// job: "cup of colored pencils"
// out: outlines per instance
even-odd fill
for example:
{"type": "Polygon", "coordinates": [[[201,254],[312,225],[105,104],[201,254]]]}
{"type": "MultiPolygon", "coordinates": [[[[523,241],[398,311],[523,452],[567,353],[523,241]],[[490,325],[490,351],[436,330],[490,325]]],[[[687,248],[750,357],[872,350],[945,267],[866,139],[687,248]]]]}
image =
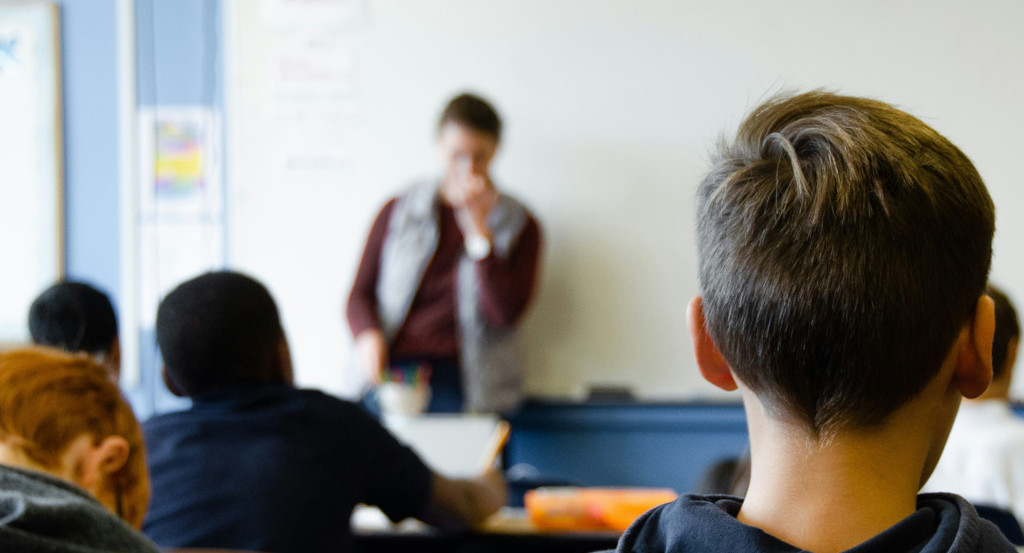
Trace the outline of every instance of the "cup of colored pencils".
{"type": "Polygon", "coordinates": [[[378,400],[383,413],[389,415],[415,416],[425,412],[429,404],[431,395],[429,382],[431,369],[427,364],[404,364],[391,367],[382,373],[382,380],[377,389],[378,400]]]}

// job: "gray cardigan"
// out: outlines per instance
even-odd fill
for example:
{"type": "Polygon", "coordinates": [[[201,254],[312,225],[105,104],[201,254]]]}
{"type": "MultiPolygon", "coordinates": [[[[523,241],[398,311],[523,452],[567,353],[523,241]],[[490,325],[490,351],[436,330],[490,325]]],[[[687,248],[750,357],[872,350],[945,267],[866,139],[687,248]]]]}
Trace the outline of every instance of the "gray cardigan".
{"type": "MultiPolygon", "coordinates": [[[[473,261],[465,253],[459,261],[456,287],[460,358],[466,402],[469,411],[480,412],[506,413],[518,406],[522,393],[522,357],[516,329],[491,326],[483,315],[479,302],[479,286],[473,261]]],[[[437,209],[439,181],[434,180],[414,185],[399,197],[392,212],[381,256],[380,274],[377,285],[378,312],[385,338],[390,344],[402,325],[418,289],[422,277],[437,247],[439,239],[437,209]]],[[[501,194],[488,216],[488,226],[492,232],[492,249],[494,256],[507,257],[518,239],[528,220],[527,210],[513,198],[501,194]]]]}
{"type": "Polygon", "coordinates": [[[153,543],[82,490],[66,482],[42,473],[0,465],[0,551],[24,553],[93,553],[106,552],[129,553],[158,553],[159,549],[153,543]]]}

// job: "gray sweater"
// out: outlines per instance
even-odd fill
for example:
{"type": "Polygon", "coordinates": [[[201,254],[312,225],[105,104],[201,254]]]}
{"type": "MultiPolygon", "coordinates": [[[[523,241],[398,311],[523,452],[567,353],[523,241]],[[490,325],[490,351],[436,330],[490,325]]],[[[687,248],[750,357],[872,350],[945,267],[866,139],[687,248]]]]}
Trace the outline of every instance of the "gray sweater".
{"type": "Polygon", "coordinates": [[[106,552],[129,553],[158,553],[159,549],[150,541],[82,490],[66,482],[42,473],[0,465],[0,551],[24,553],[91,553],[106,552]]]}
{"type": "MultiPolygon", "coordinates": [[[[456,276],[456,309],[460,342],[460,360],[468,412],[507,413],[517,408],[522,396],[523,360],[516,328],[491,325],[485,318],[479,304],[479,286],[473,260],[464,254],[459,261],[456,276]]],[[[440,234],[436,211],[440,181],[422,181],[412,186],[399,197],[391,214],[387,235],[381,252],[380,273],[377,284],[378,312],[385,337],[390,344],[400,329],[411,306],[423,275],[436,250],[440,234]]],[[[528,213],[524,205],[502,193],[487,217],[492,234],[493,253],[501,258],[507,258],[526,225],[528,213]]]]}

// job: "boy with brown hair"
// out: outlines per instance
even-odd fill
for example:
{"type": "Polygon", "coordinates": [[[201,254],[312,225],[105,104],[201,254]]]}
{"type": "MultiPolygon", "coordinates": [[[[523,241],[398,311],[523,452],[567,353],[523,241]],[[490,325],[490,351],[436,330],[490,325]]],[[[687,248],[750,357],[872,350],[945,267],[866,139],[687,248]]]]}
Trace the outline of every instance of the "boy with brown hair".
{"type": "Polygon", "coordinates": [[[1014,551],[994,526],[980,520],[969,503],[952,494],[917,494],[937,462],[961,400],[982,394],[992,377],[993,302],[984,294],[994,228],[994,206],[977,171],[960,149],[919,120],[883,102],[819,92],[772,97],[746,117],[733,141],[721,143],[697,195],[697,227],[701,294],[690,303],[689,320],[698,366],[705,379],[722,389],[740,391],[747,415],[752,459],[750,487],[745,498],[690,495],[646,513],[623,535],[618,551],[916,551],[1014,551]]]}

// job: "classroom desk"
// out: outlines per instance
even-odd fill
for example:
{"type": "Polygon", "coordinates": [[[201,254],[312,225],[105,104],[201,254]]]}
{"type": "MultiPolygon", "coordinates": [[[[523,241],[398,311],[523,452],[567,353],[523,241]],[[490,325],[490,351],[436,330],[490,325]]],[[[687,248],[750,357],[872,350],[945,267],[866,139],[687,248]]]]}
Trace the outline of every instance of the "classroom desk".
{"type": "Polygon", "coordinates": [[[377,525],[363,526],[354,518],[353,531],[357,550],[369,553],[407,552],[412,553],[581,553],[615,549],[619,534],[611,531],[577,532],[559,532],[538,530],[530,524],[522,508],[506,508],[490,519],[482,529],[456,533],[445,532],[414,522],[407,521],[398,525],[377,525]]]}
{"type": "Polygon", "coordinates": [[[617,536],[603,536],[588,534],[564,534],[560,533],[534,534],[467,533],[461,535],[362,533],[354,535],[357,551],[368,553],[559,553],[590,553],[598,551],[613,550],[617,544],[617,536]]]}
{"type": "MultiPolygon", "coordinates": [[[[533,483],[672,488],[679,492],[690,491],[706,468],[715,461],[740,454],[747,446],[746,425],[742,406],[734,403],[700,403],[584,402],[533,399],[525,403],[521,411],[510,419],[512,430],[505,457],[506,469],[515,465],[533,472],[533,483]]],[[[360,550],[370,552],[548,552],[587,552],[614,549],[618,536],[612,532],[590,533],[543,532],[524,525],[525,512],[507,508],[505,517],[487,529],[457,534],[445,533],[429,528],[362,527],[354,522],[355,541],[360,550]]],[[[513,489],[510,498],[513,506],[521,506],[523,489],[513,489]]]]}

